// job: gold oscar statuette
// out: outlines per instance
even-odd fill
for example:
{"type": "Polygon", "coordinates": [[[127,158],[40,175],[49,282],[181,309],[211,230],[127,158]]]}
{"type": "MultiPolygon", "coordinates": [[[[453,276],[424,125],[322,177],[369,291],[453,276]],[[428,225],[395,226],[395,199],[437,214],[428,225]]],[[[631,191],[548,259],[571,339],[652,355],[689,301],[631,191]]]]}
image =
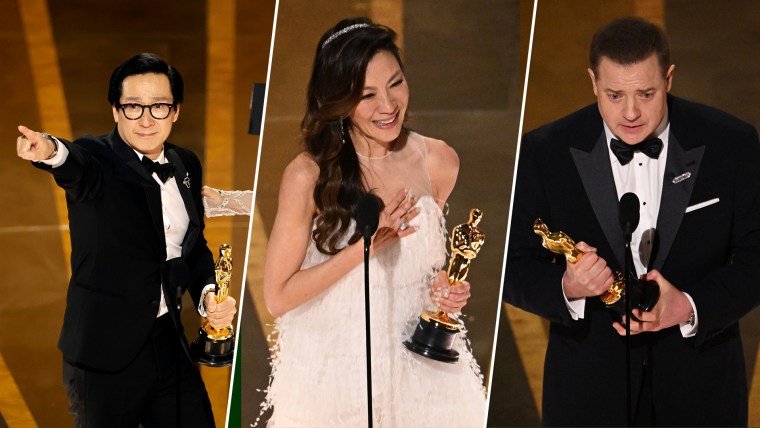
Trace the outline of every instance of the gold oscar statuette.
{"type": "MultiPolygon", "coordinates": [[[[215,367],[225,367],[231,365],[234,353],[234,333],[232,325],[220,328],[213,328],[208,321],[204,320],[199,330],[199,336],[190,346],[191,355],[200,364],[215,367]]],[[[227,244],[222,244],[219,249],[219,256],[215,263],[215,275],[216,279],[215,298],[218,302],[223,302],[229,294],[229,286],[232,274],[232,263],[231,246],[227,244]]]]}
{"type": "MultiPolygon", "coordinates": [[[[440,309],[435,312],[425,310],[420,316],[419,323],[411,339],[404,342],[408,350],[432,359],[453,364],[458,361],[458,352],[452,349],[455,337],[459,330],[460,323],[453,314],[449,314],[440,309]]],[[[469,222],[454,226],[451,236],[451,256],[447,271],[447,276],[450,287],[456,287],[466,279],[471,262],[476,257],[484,242],[486,236],[477,227],[482,217],[482,211],[476,208],[470,209],[469,222]]]]}
{"type": "MultiPolygon", "coordinates": [[[[533,231],[541,237],[543,247],[554,253],[564,255],[568,263],[577,263],[585,253],[575,247],[575,243],[564,231],[550,232],[547,225],[538,217],[533,223],[533,231]]],[[[631,307],[649,311],[656,303],[659,297],[659,288],[655,285],[650,284],[646,281],[641,281],[635,278],[635,274],[630,278],[631,290],[631,307]]],[[[623,298],[626,292],[626,286],[623,273],[619,272],[613,272],[614,283],[603,293],[599,297],[605,305],[621,315],[625,313],[623,298]]]]}

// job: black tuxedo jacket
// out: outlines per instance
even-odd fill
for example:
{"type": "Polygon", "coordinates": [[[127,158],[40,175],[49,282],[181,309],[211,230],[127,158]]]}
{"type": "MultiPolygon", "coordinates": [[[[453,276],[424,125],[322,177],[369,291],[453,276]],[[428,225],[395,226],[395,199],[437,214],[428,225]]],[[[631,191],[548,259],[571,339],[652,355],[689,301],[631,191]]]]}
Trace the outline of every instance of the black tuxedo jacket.
{"type": "MultiPolygon", "coordinates": [[[[692,295],[698,314],[698,334],[692,338],[683,338],[678,327],[632,336],[633,403],[636,407],[643,381],[651,387],[656,425],[747,425],[747,384],[738,324],[739,319],[760,302],[760,164],[760,146],[755,128],[721,111],[668,96],[670,131],[665,174],[657,226],[659,244],[652,266],[679,289],[692,295]],[[687,212],[687,208],[709,200],[715,203],[687,212]]],[[[532,232],[532,222],[540,216],[552,231],[562,230],[576,241],[584,241],[597,249],[613,270],[623,270],[624,236],[618,222],[618,202],[601,117],[595,104],[524,135],[519,158],[504,287],[505,301],[550,320],[550,331],[544,371],[543,418],[546,425],[625,425],[625,340],[610,326],[617,318],[595,297],[586,299],[585,319],[572,320],[564,301],[561,285],[566,260],[541,247],[541,238],[532,232]]]]}
{"type": "Polygon", "coordinates": [[[82,367],[106,371],[118,371],[131,362],[147,339],[158,312],[162,280],[166,299],[170,312],[180,330],[179,316],[174,305],[179,287],[180,294],[187,288],[197,306],[203,286],[214,282],[213,259],[203,235],[203,207],[201,201],[202,171],[198,158],[191,152],[168,143],[164,145],[166,159],[176,165],[176,180],[191,222],[182,245],[182,257],[166,263],[166,247],[163,226],[160,187],[141,165],[137,155],[114,131],[98,138],[87,136],[70,143],[64,142],[70,153],[64,164],[56,168],[35,162],[38,168],[48,170],[66,193],[72,249],[71,261],[72,273],[67,295],[67,303],[59,345],[65,360],[82,367]]]}

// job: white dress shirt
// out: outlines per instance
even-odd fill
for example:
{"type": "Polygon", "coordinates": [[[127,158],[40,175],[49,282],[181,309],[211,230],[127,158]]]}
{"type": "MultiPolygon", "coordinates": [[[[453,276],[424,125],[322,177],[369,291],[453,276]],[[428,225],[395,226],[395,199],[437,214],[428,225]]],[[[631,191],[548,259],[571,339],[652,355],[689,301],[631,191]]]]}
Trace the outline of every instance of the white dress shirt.
{"type": "MultiPolygon", "coordinates": [[[[152,173],[152,177],[159,185],[161,192],[162,215],[166,246],[166,260],[181,257],[182,251],[182,243],[188,228],[189,222],[189,217],[187,212],[175,178],[171,176],[164,184],[156,173],[152,173]]],[[[157,318],[168,312],[164,292],[162,286],[160,304],[157,318]]],[[[167,163],[163,149],[155,161],[161,164],[167,163]]],[[[135,152],[140,160],[145,156],[135,150],[135,152]]]]}

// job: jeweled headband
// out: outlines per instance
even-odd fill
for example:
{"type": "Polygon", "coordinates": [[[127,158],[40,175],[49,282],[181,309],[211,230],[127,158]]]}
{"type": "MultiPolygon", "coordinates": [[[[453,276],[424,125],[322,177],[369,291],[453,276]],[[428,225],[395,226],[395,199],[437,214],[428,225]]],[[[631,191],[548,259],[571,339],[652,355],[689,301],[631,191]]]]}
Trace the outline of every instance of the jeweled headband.
{"type": "Polygon", "coordinates": [[[342,35],[359,28],[369,27],[372,25],[365,23],[357,23],[359,24],[354,24],[344,28],[332,34],[329,38],[324,41],[322,45],[322,49],[332,41],[342,35]]]}

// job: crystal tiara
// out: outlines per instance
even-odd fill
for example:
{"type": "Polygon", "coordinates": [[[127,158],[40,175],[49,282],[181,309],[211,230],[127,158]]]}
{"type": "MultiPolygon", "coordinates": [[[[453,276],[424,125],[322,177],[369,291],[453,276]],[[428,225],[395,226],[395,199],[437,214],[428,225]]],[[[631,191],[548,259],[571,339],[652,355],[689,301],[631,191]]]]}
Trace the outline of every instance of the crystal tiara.
{"type": "Polygon", "coordinates": [[[334,33],[328,38],[324,41],[322,45],[322,49],[331,42],[342,35],[359,28],[369,27],[372,25],[365,23],[357,23],[359,24],[354,24],[344,28],[334,33]]]}

